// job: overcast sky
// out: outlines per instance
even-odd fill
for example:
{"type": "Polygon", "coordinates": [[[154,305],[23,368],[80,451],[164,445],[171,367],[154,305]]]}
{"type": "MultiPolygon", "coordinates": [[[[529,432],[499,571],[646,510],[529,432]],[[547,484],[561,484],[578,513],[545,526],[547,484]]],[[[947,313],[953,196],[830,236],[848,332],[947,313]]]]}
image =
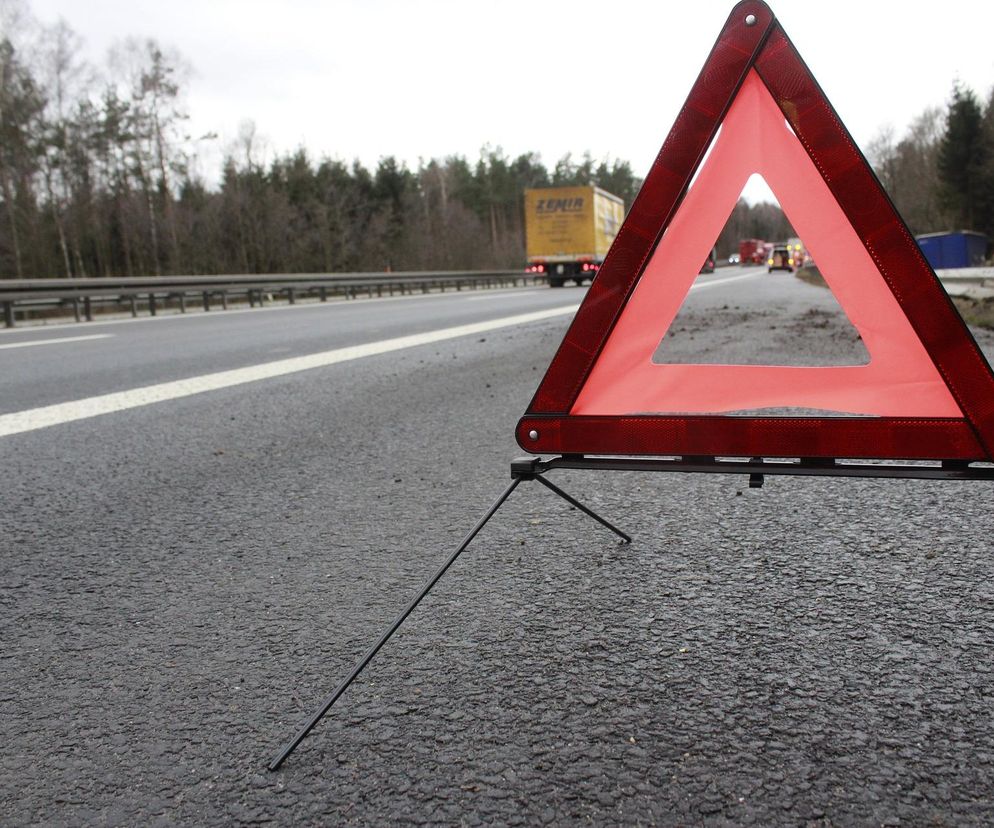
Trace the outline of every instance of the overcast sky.
{"type": "MultiPolygon", "coordinates": [[[[734,3],[714,0],[601,0],[502,0],[498,2],[452,0],[28,0],[35,15],[46,24],[62,18],[83,37],[88,55],[99,62],[113,42],[128,36],[152,37],[180,52],[195,70],[186,88],[193,136],[216,131],[215,154],[233,140],[242,121],[252,119],[273,153],[304,146],[316,157],[357,158],[371,168],[382,155],[393,155],[416,167],[418,159],[460,154],[475,159],[483,145],[501,146],[510,156],[534,150],[550,168],[566,152],[629,160],[637,176],[644,176],[734,3]]],[[[862,149],[887,124],[900,133],[926,106],[943,106],[957,77],[986,100],[994,83],[994,4],[989,0],[775,0],[771,6],[862,149]]]]}

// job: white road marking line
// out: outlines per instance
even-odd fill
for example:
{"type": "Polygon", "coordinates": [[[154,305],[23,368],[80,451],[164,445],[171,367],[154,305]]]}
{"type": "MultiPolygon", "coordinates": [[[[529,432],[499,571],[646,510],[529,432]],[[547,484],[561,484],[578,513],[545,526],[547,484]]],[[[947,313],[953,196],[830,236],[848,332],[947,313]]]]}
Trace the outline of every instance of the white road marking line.
{"type": "Polygon", "coordinates": [[[112,338],[113,334],[96,334],[82,336],[57,338],[0,344],[0,349],[9,349],[20,348],[43,345],[47,345],[76,342],[108,338],[112,338]]]}
{"type": "Polygon", "coordinates": [[[531,295],[542,290],[542,288],[531,288],[533,289],[502,292],[494,292],[493,295],[480,295],[467,297],[466,301],[482,301],[491,300],[495,298],[504,298],[531,295]]]}
{"type": "Polygon", "coordinates": [[[7,414],[0,416],[0,437],[21,433],[197,394],[372,356],[547,319],[574,313],[579,305],[573,304],[544,310],[353,346],[175,381],[7,414]]]}
{"type": "Polygon", "coordinates": [[[691,289],[695,289],[704,288],[737,281],[753,278],[762,274],[762,271],[758,272],[752,273],[708,281],[706,281],[694,284],[691,289]]]}

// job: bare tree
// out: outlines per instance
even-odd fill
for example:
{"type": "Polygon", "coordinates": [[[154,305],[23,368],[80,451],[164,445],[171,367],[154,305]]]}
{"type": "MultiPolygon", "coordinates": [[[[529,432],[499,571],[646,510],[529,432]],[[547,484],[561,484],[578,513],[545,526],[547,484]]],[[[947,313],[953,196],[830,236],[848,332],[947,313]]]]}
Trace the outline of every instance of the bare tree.
{"type": "Polygon", "coordinates": [[[43,105],[41,94],[23,57],[36,24],[25,3],[18,0],[3,0],[0,4],[0,192],[3,198],[16,277],[24,278],[24,258],[20,214],[28,212],[23,207],[33,207],[32,179],[36,169],[36,156],[37,144],[32,133],[43,105]]]}
{"type": "Polygon", "coordinates": [[[160,274],[163,260],[159,243],[158,214],[161,209],[169,240],[171,265],[174,269],[179,267],[179,248],[174,211],[174,182],[183,172],[185,155],[182,145],[183,137],[179,126],[188,118],[180,96],[181,82],[189,73],[188,67],[178,53],[165,51],[154,39],[137,40],[131,37],[114,48],[109,57],[110,66],[124,83],[121,97],[130,101],[130,163],[141,187],[146,204],[152,263],[156,274],[160,274]]]}
{"type": "Polygon", "coordinates": [[[39,75],[48,93],[43,119],[43,148],[41,159],[48,206],[57,235],[65,277],[73,276],[73,260],[80,264],[82,260],[77,239],[73,238],[71,254],[66,224],[66,215],[71,199],[70,137],[73,114],[80,101],[85,99],[92,76],[89,69],[80,57],[81,41],[65,22],[61,20],[53,26],[44,28],[40,54],[39,75]]]}
{"type": "Polygon", "coordinates": [[[894,128],[889,126],[880,130],[867,148],[867,155],[881,183],[912,232],[922,233],[946,228],[950,219],[942,203],[938,167],[939,146],[943,131],[944,114],[940,108],[927,108],[910,125],[905,136],[896,141],[894,128]]]}

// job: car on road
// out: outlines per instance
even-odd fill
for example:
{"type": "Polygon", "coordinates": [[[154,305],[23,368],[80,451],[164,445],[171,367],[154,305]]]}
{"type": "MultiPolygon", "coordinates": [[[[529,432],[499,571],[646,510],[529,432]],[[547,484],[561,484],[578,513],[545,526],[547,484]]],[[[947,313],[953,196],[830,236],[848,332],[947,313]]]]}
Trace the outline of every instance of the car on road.
{"type": "Polygon", "coordinates": [[[740,254],[735,253],[728,257],[728,263],[731,265],[739,264],[741,260],[740,254]]]}
{"type": "Polygon", "coordinates": [[[699,271],[701,273],[713,273],[715,270],[715,266],[717,258],[716,248],[712,248],[706,260],[699,271]]]}
{"type": "Polygon", "coordinates": [[[768,267],[768,272],[771,273],[775,270],[785,270],[792,273],[794,269],[794,261],[788,246],[774,246],[767,261],[768,267]]]}

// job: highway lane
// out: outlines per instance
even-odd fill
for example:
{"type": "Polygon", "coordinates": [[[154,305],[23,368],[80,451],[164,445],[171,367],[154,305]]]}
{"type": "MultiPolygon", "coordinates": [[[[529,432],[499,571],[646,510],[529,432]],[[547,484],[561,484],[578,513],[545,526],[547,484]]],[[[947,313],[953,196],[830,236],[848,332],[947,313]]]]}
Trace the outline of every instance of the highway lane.
{"type": "Polygon", "coordinates": [[[0,413],[102,394],[354,345],[578,302],[579,291],[526,290],[482,291],[347,302],[317,303],[218,313],[178,315],[60,327],[69,350],[52,343],[43,347],[30,347],[28,343],[56,339],[48,327],[7,331],[0,335],[0,345],[21,345],[16,349],[0,350],[0,372],[5,377],[0,413]],[[99,332],[104,338],[78,342],[81,333],[99,332]]]}
{"type": "MultiPolygon", "coordinates": [[[[277,748],[353,663],[505,485],[508,459],[520,454],[511,433],[569,322],[565,315],[10,436],[0,440],[0,677],[4,714],[0,718],[0,822],[7,824],[551,824],[806,824],[989,824],[994,818],[994,678],[989,659],[994,619],[988,489],[980,484],[771,479],[758,491],[736,477],[566,473],[555,480],[634,536],[628,548],[539,487],[523,486],[328,717],[277,775],[263,770],[277,748]]],[[[137,377],[113,378],[115,359],[162,380],[341,346],[328,321],[368,308],[316,309],[311,334],[308,309],[238,315],[156,321],[117,339],[131,324],[31,330],[0,343],[100,332],[114,339],[1,351],[4,360],[30,358],[38,381],[68,383],[57,392],[32,398],[29,375],[18,381],[21,406],[91,393],[71,377],[91,359],[114,391],[137,377]],[[155,368],[174,352],[183,358],[185,374],[155,368]],[[265,315],[274,319],[267,346],[254,346],[265,315]]],[[[808,331],[794,324],[827,296],[782,274],[719,284],[694,291],[673,345],[721,353],[753,323],[776,353],[804,348],[808,331]],[[743,302],[767,313],[747,321],[743,302]]],[[[582,294],[566,288],[477,300],[447,311],[446,324],[556,306],[582,294]]],[[[434,298],[414,300],[431,318],[391,323],[375,337],[431,328],[434,298]]]]}
{"type": "MultiPolygon", "coordinates": [[[[101,333],[77,334],[78,326],[62,327],[64,338],[55,337],[49,328],[13,331],[0,338],[0,371],[5,379],[0,415],[245,368],[404,337],[421,335],[462,325],[479,324],[532,312],[557,311],[568,314],[585,292],[579,289],[532,288],[501,291],[480,291],[263,309],[254,311],[178,316],[88,324],[84,329],[101,333]]],[[[718,274],[702,276],[696,288],[731,290],[737,295],[756,273],[718,274]]]]}

